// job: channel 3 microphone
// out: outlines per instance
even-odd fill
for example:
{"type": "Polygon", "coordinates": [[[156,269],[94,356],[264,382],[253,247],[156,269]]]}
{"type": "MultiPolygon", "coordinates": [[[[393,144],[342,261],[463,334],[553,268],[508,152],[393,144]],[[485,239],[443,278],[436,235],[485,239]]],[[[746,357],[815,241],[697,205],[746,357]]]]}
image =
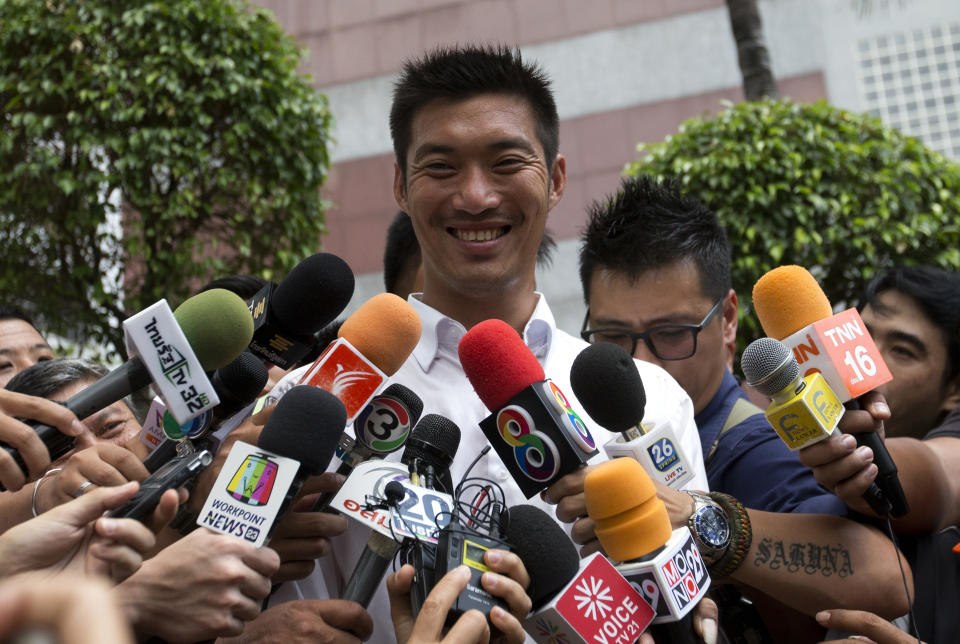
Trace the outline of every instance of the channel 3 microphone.
{"type": "Polygon", "coordinates": [[[645,389],[633,358],[619,345],[601,342],[587,347],[577,356],[572,365],[570,376],[573,392],[589,416],[601,426],[610,431],[621,435],[603,446],[609,458],[632,457],[640,463],[650,477],[678,490],[693,477],[693,472],[670,426],[642,425],[646,400],[645,389]]]}
{"type": "MultiPolygon", "coordinates": [[[[764,331],[769,337],[782,341],[793,354],[803,375],[819,372],[840,401],[852,409],[858,409],[856,398],[893,379],[858,312],[853,307],[834,315],[828,299],[814,277],[802,266],[781,266],[768,272],[759,279],[753,289],[754,306],[764,331]]],[[[899,480],[895,465],[879,435],[873,432],[853,433],[859,445],[867,445],[873,452],[878,471],[876,483],[883,496],[869,495],[865,496],[872,509],[880,516],[900,517],[906,514],[909,508],[899,480]]]]}
{"type": "Polygon", "coordinates": [[[323,388],[337,396],[344,404],[347,411],[348,422],[352,422],[364,409],[387,379],[399,369],[413,351],[420,339],[421,325],[419,317],[409,303],[394,294],[384,293],[373,297],[358,308],[343,324],[338,333],[338,339],[331,343],[303,375],[298,384],[305,384],[323,388]]]}
{"type": "MultiPolygon", "coordinates": [[[[457,425],[445,417],[435,414],[427,414],[421,418],[412,431],[401,457],[401,462],[407,465],[412,484],[435,490],[437,481],[450,481],[449,467],[459,446],[460,430],[457,425]]],[[[345,586],[341,598],[357,602],[366,607],[379,587],[389,565],[401,545],[390,537],[373,531],[345,586]]],[[[395,506],[406,497],[402,487],[398,491],[394,485],[395,492],[400,496],[388,500],[395,506]]],[[[422,561],[420,568],[415,564],[418,576],[428,563],[422,561]]],[[[411,589],[411,598],[419,581],[416,576],[411,589]]],[[[433,562],[429,561],[429,570],[432,571],[433,562]]],[[[428,586],[432,589],[432,578],[428,586]]]]}
{"type": "Polygon", "coordinates": [[[539,644],[599,644],[629,643],[636,640],[654,618],[654,611],[636,591],[599,552],[581,561],[576,547],[556,521],[540,509],[529,505],[519,505],[509,509],[506,522],[507,539],[524,564],[531,581],[527,591],[532,603],[532,612],[523,622],[524,630],[539,644]]]}
{"type": "MultiPolygon", "coordinates": [[[[188,298],[172,313],[189,346],[177,348],[172,339],[157,335],[158,351],[163,350],[165,357],[177,354],[178,358],[175,366],[183,366],[182,354],[191,350],[205,370],[213,370],[228,364],[245,349],[252,335],[252,321],[244,303],[237,295],[222,289],[214,289],[188,298]]],[[[71,397],[64,404],[81,420],[139,389],[165,377],[182,376],[182,372],[168,374],[159,368],[153,374],[141,356],[135,355],[105,376],[71,397]]],[[[74,438],[61,433],[55,428],[42,424],[35,424],[34,429],[47,448],[52,462],[65,454],[74,446],[74,438]]],[[[0,443],[26,474],[28,469],[18,450],[0,443]]],[[[189,375],[184,383],[185,392],[191,389],[189,375]]]]}
{"type": "Polygon", "coordinates": [[[501,320],[491,319],[477,324],[464,335],[457,347],[461,364],[477,395],[492,413],[480,422],[480,427],[526,498],[530,498],[560,478],[582,466],[597,453],[595,441],[586,425],[573,409],[560,389],[546,377],[541,366],[516,330],[501,320]]]}
{"type": "Polygon", "coordinates": [[[348,304],[353,294],[355,284],[353,272],[342,259],[330,253],[318,253],[303,260],[293,268],[280,284],[269,282],[249,300],[249,309],[254,321],[255,330],[249,348],[255,355],[284,369],[289,369],[314,348],[314,334],[335,319],[348,304]]]}
{"type": "Polygon", "coordinates": [[[634,460],[620,458],[601,464],[587,474],[584,483],[584,495],[588,515],[596,524],[595,533],[602,547],[611,559],[620,562],[616,568],[634,587],[639,589],[656,613],[654,624],[667,624],[653,631],[657,641],[684,642],[700,642],[693,629],[691,610],[705,595],[711,581],[706,566],[688,528],[684,526],[673,531],[664,503],[656,496],[656,487],[641,465],[634,460]]]}

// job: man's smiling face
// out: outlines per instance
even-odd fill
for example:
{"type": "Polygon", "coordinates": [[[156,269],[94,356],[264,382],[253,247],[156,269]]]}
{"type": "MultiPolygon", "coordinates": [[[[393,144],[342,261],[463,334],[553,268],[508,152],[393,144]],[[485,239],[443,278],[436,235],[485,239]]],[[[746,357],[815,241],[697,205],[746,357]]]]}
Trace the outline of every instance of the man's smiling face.
{"type": "Polygon", "coordinates": [[[412,120],[405,179],[397,167],[394,188],[398,204],[410,215],[423,255],[425,293],[472,297],[491,295],[518,287],[532,290],[536,257],[549,210],[560,200],[565,184],[565,162],[560,156],[550,168],[536,134],[533,112],[523,100],[509,95],[485,94],[459,101],[437,100],[419,109],[412,120]]]}

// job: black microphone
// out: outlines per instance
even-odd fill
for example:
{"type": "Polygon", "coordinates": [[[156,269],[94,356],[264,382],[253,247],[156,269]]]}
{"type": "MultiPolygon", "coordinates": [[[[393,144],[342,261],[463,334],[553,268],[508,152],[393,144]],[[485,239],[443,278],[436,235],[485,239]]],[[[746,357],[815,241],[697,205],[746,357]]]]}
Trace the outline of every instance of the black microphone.
{"type": "MultiPolygon", "coordinates": [[[[223,289],[214,289],[194,296],[183,302],[174,312],[174,316],[194,353],[205,370],[217,369],[229,363],[245,349],[251,338],[252,326],[246,306],[238,296],[223,289]]],[[[120,366],[68,399],[65,404],[79,419],[83,419],[151,383],[152,375],[139,356],[133,356],[120,366]]],[[[74,446],[74,438],[63,434],[53,427],[38,423],[34,429],[47,448],[52,462],[65,454],[74,446]]],[[[0,443],[26,474],[28,469],[19,452],[4,443],[0,443]]]]}
{"type": "Polygon", "coordinates": [[[355,284],[353,272],[342,259],[330,253],[318,253],[305,259],[295,266],[280,284],[269,282],[249,300],[249,309],[253,317],[255,330],[249,348],[255,355],[284,369],[291,368],[314,347],[314,334],[335,319],[345,309],[353,294],[355,284]]]}
{"type": "Polygon", "coordinates": [[[541,509],[531,505],[518,505],[508,509],[506,516],[505,536],[513,552],[518,555],[527,571],[530,581],[527,593],[532,602],[532,610],[535,611],[564,588],[578,573],[580,566],[580,558],[576,547],[559,524],[541,509]]]}
{"type": "MultiPolygon", "coordinates": [[[[436,414],[427,414],[421,418],[408,439],[401,460],[409,469],[412,484],[434,489],[435,481],[450,481],[449,466],[452,462],[460,441],[460,430],[455,423],[444,417],[436,414]]],[[[367,607],[400,545],[389,536],[373,531],[344,589],[341,598],[357,602],[367,607]]]]}

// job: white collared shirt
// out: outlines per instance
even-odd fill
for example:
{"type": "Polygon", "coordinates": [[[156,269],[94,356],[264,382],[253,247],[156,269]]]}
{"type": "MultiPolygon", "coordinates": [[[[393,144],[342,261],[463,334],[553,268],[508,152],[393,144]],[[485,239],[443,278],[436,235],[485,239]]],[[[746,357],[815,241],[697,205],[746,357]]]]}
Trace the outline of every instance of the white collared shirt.
{"type": "MultiPolygon", "coordinates": [[[[422,335],[411,356],[391,379],[408,387],[424,401],[423,414],[439,414],[453,421],[461,430],[460,445],[450,469],[454,484],[460,481],[468,467],[488,442],[478,423],[491,413],[476,395],[460,364],[457,347],[466,330],[463,325],[420,301],[414,293],[408,300],[421,318],[422,335]]],[[[545,374],[559,387],[592,434],[600,452],[589,463],[596,464],[609,460],[601,446],[619,435],[601,428],[583,410],[570,387],[570,370],[573,360],[588,344],[558,329],[544,297],[538,293],[538,303],[523,333],[524,340],[544,369],[545,374]]],[[[698,431],[695,425],[692,400],[666,371],[650,363],[636,361],[647,397],[643,423],[667,424],[673,429],[694,475],[683,488],[694,490],[708,490],[698,431]]],[[[282,588],[275,599],[279,601],[301,598],[337,597],[367,542],[369,529],[353,522],[348,532],[332,540],[334,553],[318,561],[324,579],[317,573],[298,583],[296,596],[289,594],[293,589],[282,588]],[[338,589],[328,595],[325,588],[338,589]]],[[[495,481],[503,488],[507,507],[525,503],[535,505],[554,517],[556,509],[537,497],[526,499],[495,452],[491,450],[479,461],[470,474],[495,481]]],[[[385,585],[375,595],[368,609],[374,621],[373,643],[395,641],[385,585]]],[[[399,453],[393,453],[389,460],[399,460],[399,453]]]]}

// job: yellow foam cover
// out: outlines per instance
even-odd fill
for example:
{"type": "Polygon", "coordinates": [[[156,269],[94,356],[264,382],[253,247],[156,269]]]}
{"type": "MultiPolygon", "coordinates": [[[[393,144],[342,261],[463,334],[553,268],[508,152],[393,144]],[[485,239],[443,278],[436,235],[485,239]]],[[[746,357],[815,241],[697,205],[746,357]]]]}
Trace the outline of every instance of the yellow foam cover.
{"type": "Polygon", "coordinates": [[[663,503],[656,495],[656,489],[652,481],[639,463],[632,458],[616,458],[600,465],[586,475],[584,486],[585,499],[588,515],[594,520],[596,536],[609,557],[618,561],[629,561],[646,555],[665,544],[672,532],[669,516],[663,503]]]}
{"type": "Polygon", "coordinates": [[[775,268],[765,274],[756,282],[752,293],[753,303],[757,316],[766,335],[777,340],[782,340],[808,325],[832,315],[832,308],[828,299],[819,284],[806,268],[794,264],[775,268]]]}
{"type": "Polygon", "coordinates": [[[388,376],[392,376],[408,358],[419,341],[421,333],[421,322],[415,310],[403,299],[391,293],[384,293],[373,297],[358,308],[343,324],[338,332],[338,336],[345,339],[388,376]]]}

